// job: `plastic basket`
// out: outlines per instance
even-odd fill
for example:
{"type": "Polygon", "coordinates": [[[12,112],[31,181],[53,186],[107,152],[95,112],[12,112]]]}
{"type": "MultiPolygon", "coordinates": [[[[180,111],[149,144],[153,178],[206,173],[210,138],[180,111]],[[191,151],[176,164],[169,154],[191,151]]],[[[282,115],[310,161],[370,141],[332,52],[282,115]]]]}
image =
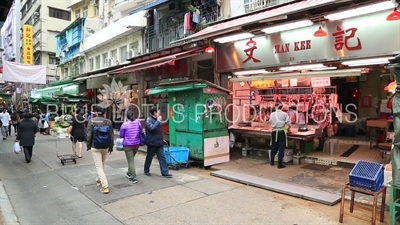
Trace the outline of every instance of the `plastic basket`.
{"type": "Polygon", "coordinates": [[[179,164],[188,162],[189,156],[189,149],[185,147],[177,147],[173,146],[175,147],[164,147],[164,151],[166,159],[167,164],[179,164]]]}
{"type": "Polygon", "coordinates": [[[375,163],[363,161],[359,160],[356,164],[351,171],[349,175],[350,185],[356,187],[373,191],[378,191],[382,186],[384,182],[384,168],[382,164],[375,163]]]}

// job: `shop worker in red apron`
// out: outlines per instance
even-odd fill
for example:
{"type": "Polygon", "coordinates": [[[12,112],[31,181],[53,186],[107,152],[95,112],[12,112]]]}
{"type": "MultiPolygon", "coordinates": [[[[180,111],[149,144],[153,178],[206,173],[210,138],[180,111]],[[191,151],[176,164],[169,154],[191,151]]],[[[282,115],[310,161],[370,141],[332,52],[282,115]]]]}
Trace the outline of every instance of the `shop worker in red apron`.
{"type": "Polygon", "coordinates": [[[274,160],[277,153],[278,153],[278,169],[285,168],[285,165],[283,165],[284,152],[287,145],[287,133],[290,132],[290,123],[291,123],[289,115],[285,112],[282,111],[283,106],[281,103],[277,103],[275,108],[276,110],[275,112],[271,113],[269,121],[272,127],[271,146],[271,151],[270,162],[271,166],[274,166],[274,160]]]}

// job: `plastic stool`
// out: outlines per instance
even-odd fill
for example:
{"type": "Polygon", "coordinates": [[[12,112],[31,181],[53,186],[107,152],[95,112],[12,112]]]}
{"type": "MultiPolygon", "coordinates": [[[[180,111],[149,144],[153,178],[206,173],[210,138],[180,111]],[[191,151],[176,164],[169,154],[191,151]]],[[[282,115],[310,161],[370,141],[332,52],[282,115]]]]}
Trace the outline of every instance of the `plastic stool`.
{"type": "Polygon", "coordinates": [[[399,186],[395,186],[392,184],[390,188],[390,200],[389,204],[390,208],[390,225],[395,225],[397,220],[400,218],[400,214],[399,216],[395,215],[398,214],[398,208],[400,208],[400,198],[399,193],[400,195],[400,188],[399,186]]]}
{"type": "Polygon", "coordinates": [[[327,147],[327,145],[329,146],[330,156],[333,156],[334,150],[334,145],[336,142],[337,148],[338,153],[339,151],[339,139],[335,138],[328,138],[325,142],[324,148],[323,151],[324,153],[327,147]]]}

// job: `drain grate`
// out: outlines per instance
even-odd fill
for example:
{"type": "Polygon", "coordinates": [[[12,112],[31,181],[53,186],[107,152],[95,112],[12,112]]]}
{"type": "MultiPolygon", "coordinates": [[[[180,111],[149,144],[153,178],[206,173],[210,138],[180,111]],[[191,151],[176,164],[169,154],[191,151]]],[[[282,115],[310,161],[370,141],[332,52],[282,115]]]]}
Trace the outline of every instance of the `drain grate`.
{"type": "Polygon", "coordinates": [[[126,188],[132,186],[131,184],[127,183],[123,183],[121,184],[113,185],[115,188],[120,189],[126,188]]]}

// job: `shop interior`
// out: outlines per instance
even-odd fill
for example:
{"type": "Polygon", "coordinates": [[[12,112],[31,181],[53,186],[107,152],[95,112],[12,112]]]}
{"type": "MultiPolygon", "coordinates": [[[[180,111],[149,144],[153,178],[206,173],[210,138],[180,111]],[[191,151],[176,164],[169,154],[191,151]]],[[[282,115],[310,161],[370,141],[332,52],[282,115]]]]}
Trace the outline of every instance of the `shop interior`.
{"type": "Polygon", "coordinates": [[[354,164],[359,160],[384,163],[390,162],[391,139],[394,138],[392,112],[390,108],[390,97],[395,89],[394,74],[379,67],[369,66],[365,68],[360,68],[360,72],[348,74],[347,69],[340,70],[303,72],[302,76],[291,75],[291,73],[277,73],[260,70],[234,72],[231,79],[233,90],[232,103],[238,106],[233,111],[233,122],[229,129],[234,135],[235,147],[239,147],[243,156],[256,155],[262,156],[270,147],[267,133],[272,131],[268,122],[269,114],[275,110],[275,104],[279,101],[283,106],[283,110],[289,114],[291,121],[291,132],[288,136],[289,142],[288,149],[293,149],[293,155],[300,155],[305,157],[305,161],[309,163],[334,164],[341,162],[354,164]],[[320,120],[318,114],[322,110],[325,116],[320,120]],[[320,141],[324,142],[321,150],[321,146],[320,141]],[[322,140],[321,135],[326,137],[322,140]]]}

